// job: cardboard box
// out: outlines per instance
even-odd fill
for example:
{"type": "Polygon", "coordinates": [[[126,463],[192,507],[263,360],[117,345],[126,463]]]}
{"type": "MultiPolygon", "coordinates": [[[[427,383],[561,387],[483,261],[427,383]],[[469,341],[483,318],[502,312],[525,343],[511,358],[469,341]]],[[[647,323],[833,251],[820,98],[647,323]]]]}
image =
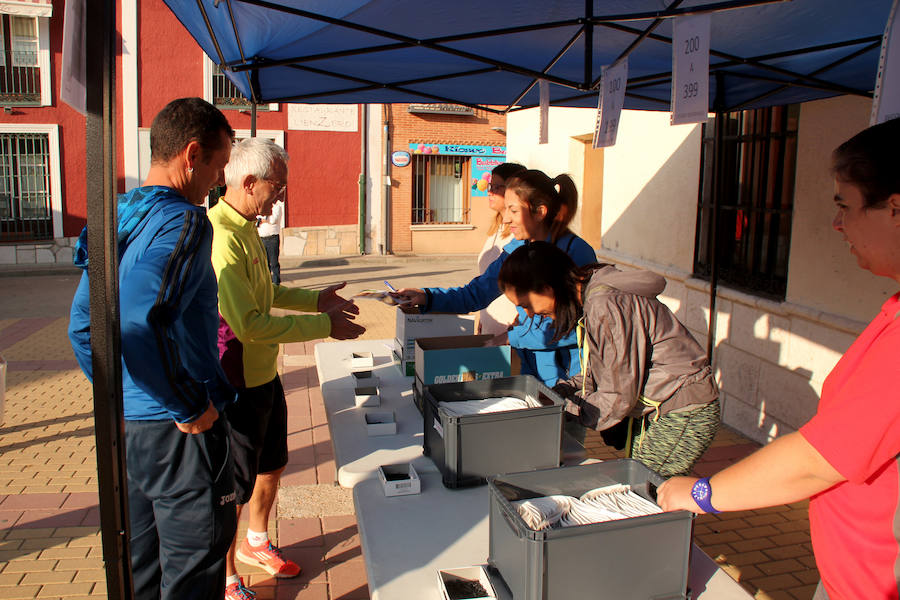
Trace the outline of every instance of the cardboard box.
{"type": "Polygon", "coordinates": [[[394,347],[391,352],[393,364],[399,369],[402,375],[412,377],[415,373],[415,367],[414,354],[408,358],[404,359],[403,356],[403,345],[398,339],[394,339],[394,347]]]}
{"type": "Polygon", "coordinates": [[[354,388],[354,398],[356,407],[375,407],[380,406],[380,396],[378,387],[374,385],[370,385],[366,386],[361,386],[354,388]]]}
{"type": "Polygon", "coordinates": [[[439,588],[444,600],[455,600],[459,599],[474,600],[492,600],[497,598],[496,592],[483,566],[470,566],[442,570],[438,571],[439,588]],[[473,583],[485,590],[483,595],[473,595],[468,591],[473,587],[473,583]]]}
{"type": "Polygon", "coordinates": [[[423,412],[424,387],[429,385],[502,378],[511,376],[511,346],[487,346],[493,335],[482,335],[418,338],[415,343],[414,380],[414,401],[419,411],[423,412]]]}
{"type": "Polygon", "coordinates": [[[442,313],[421,313],[417,307],[409,306],[397,306],[396,317],[395,337],[398,347],[395,351],[395,362],[404,374],[409,375],[413,374],[408,365],[414,361],[415,347],[415,340],[421,337],[468,335],[474,335],[474,315],[442,313]]]}
{"type": "Polygon", "coordinates": [[[364,371],[355,371],[351,373],[353,382],[355,388],[364,387],[378,386],[380,382],[379,378],[369,370],[364,371]]]}
{"type": "Polygon", "coordinates": [[[502,378],[511,375],[511,349],[509,345],[487,345],[494,336],[489,335],[473,335],[419,338],[415,344],[415,377],[423,386],[427,385],[502,378]]]}
{"type": "Polygon", "coordinates": [[[421,490],[421,482],[412,464],[408,463],[403,464],[385,465],[379,467],[378,473],[386,496],[397,496],[404,495],[419,494],[421,490]]]}
{"type": "Polygon", "coordinates": [[[373,352],[365,351],[356,352],[356,351],[351,354],[351,369],[357,370],[358,369],[372,369],[374,366],[374,357],[372,353],[373,352]]]}
{"type": "Polygon", "coordinates": [[[396,434],[397,428],[396,418],[393,411],[367,411],[364,415],[364,419],[368,436],[375,436],[392,435],[396,434]]]}

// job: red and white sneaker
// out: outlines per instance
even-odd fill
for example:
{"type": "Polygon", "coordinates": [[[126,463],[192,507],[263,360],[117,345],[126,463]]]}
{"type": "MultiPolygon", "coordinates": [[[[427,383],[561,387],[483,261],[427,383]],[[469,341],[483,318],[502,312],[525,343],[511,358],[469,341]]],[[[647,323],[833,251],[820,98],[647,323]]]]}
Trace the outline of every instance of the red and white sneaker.
{"type": "Polygon", "coordinates": [[[254,600],[256,596],[255,592],[244,586],[243,579],[239,577],[239,582],[228,585],[225,590],[225,600],[254,600]]]}
{"type": "Polygon", "coordinates": [[[283,557],[281,550],[269,541],[259,546],[251,546],[245,537],[236,551],[236,559],[243,563],[261,568],[276,578],[292,578],[300,574],[301,568],[294,562],[283,557]]]}

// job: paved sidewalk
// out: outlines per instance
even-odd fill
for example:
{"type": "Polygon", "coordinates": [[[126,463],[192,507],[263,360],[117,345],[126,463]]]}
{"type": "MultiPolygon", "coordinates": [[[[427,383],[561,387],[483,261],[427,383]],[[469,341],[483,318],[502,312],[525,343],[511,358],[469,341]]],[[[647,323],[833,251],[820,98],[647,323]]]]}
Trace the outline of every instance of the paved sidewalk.
{"type": "MultiPolygon", "coordinates": [[[[76,282],[74,276],[16,277],[3,278],[5,290],[0,305],[0,353],[9,362],[5,417],[0,428],[0,598],[96,598],[105,596],[105,580],[101,557],[91,390],[74,361],[65,333],[68,319],[65,312],[76,282]]],[[[277,517],[271,525],[271,534],[304,571],[294,580],[274,580],[262,571],[239,566],[260,599],[354,600],[368,598],[364,566],[349,491],[335,486],[334,459],[313,359],[314,342],[285,345],[282,360],[283,378],[289,405],[289,463],[282,481],[277,517]]],[[[818,577],[811,554],[805,503],[697,519],[695,531],[697,542],[758,598],[810,599],[818,577]]],[[[286,284],[317,288],[346,278],[350,294],[366,288],[381,288],[385,278],[397,287],[464,283],[473,275],[470,256],[448,259],[347,259],[287,265],[283,274],[286,284]]],[[[698,473],[712,473],[753,451],[758,445],[725,428],[697,467],[698,473]]],[[[378,303],[363,303],[360,322],[368,327],[366,339],[393,337],[394,309],[378,303]]],[[[601,459],[617,456],[595,435],[588,435],[588,455],[601,459]]]]}

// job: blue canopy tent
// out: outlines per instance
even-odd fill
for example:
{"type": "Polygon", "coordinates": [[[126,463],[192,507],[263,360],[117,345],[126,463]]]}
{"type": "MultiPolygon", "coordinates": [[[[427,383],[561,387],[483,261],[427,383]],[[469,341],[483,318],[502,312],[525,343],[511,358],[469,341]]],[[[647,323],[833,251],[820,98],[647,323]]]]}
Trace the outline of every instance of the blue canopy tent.
{"type": "MultiPolygon", "coordinates": [[[[845,94],[871,97],[876,82],[881,40],[894,0],[724,0],[520,0],[513,2],[422,0],[164,0],[173,13],[245,96],[254,102],[359,103],[429,102],[452,103],[501,112],[538,106],[538,80],[548,81],[552,106],[596,107],[602,67],[628,56],[629,70],[625,109],[670,110],[673,18],[684,14],[711,12],[710,109],[720,112],[787,104],[845,94]]],[[[89,235],[95,410],[101,517],[108,598],[131,598],[123,434],[116,247],[115,166],[115,0],[86,3],[88,183],[88,229],[103,235],[89,235]]],[[[714,314],[716,270],[714,266],[710,310],[714,314]]]]}
{"type": "Polygon", "coordinates": [[[890,0],[735,0],[712,3],[701,0],[606,0],[497,2],[425,0],[164,0],[202,48],[221,67],[246,97],[256,102],[360,103],[447,102],[493,110],[507,110],[538,105],[537,79],[549,81],[551,105],[596,107],[602,67],[628,55],[629,75],[625,108],[669,110],[672,56],[672,17],[699,12],[712,12],[710,105],[725,111],[792,103],[842,94],[870,95],[874,86],[881,39],[891,6],[890,0]]]}

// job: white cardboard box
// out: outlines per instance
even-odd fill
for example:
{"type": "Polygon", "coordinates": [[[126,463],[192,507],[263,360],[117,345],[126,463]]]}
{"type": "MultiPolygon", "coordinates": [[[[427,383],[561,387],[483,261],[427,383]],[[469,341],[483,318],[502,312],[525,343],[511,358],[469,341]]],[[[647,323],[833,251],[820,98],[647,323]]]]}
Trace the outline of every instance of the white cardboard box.
{"type": "Polygon", "coordinates": [[[372,369],[374,366],[374,358],[372,352],[366,351],[362,351],[358,352],[353,352],[351,356],[351,369],[372,369]]]}
{"type": "Polygon", "coordinates": [[[366,426],[367,434],[370,436],[395,435],[397,425],[395,416],[393,411],[367,411],[364,415],[364,421],[366,426]]]}
{"type": "Polygon", "coordinates": [[[440,570],[438,572],[439,588],[441,592],[441,597],[445,600],[453,600],[457,598],[464,598],[467,600],[495,600],[497,597],[496,592],[483,566],[470,566],[468,567],[463,567],[440,570]],[[487,594],[478,596],[474,595],[466,596],[452,595],[448,592],[447,585],[460,584],[468,584],[475,583],[480,584],[487,594]]]}
{"type": "Polygon", "coordinates": [[[442,313],[420,313],[417,307],[403,306],[398,306],[396,310],[396,321],[395,336],[400,346],[400,358],[405,361],[413,361],[415,354],[415,339],[422,337],[433,337],[463,335],[474,335],[474,315],[442,313]]]}
{"type": "Polygon", "coordinates": [[[355,371],[351,373],[354,385],[355,388],[364,387],[378,386],[380,382],[379,378],[370,370],[364,371],[355,371]]]}
{"type": "Polygon", "coordinates": [[[393,496],[417,494],[421,493],[421,482],[412,464],[408,463],[403,464],[385,465],[379,467],[378,473],[386,496],[393,496]]]}
{"type": "Polygon", "coordinates": [[[364,386],[359,386],[354,388],[354,399],[356,407],[375,407],[380,406],[380,395],[377,385],[366,385],[364,386]]]}

